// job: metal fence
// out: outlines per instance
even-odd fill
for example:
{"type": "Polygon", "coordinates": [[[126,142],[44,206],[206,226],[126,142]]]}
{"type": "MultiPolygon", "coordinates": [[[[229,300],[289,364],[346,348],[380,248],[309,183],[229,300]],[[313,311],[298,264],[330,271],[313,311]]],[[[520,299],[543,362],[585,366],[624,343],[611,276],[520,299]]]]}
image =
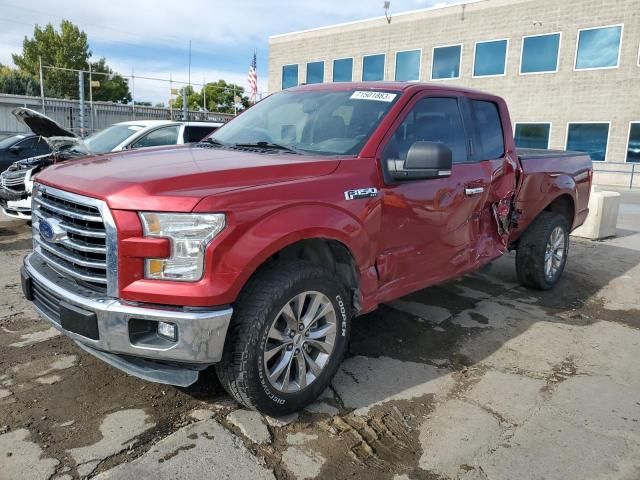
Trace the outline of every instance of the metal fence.
{"type": "MultiPolygon", "coordinates": [[[[41,112],[75,133],[83,136],[94,131],[103,129],[115,123],[130,120],[182,120],[182,111],[168,108],[121,104],[106,102],[94,102],[90,105],[87,101],[84,108],[85,128],[82,132],[80,126],[81,109],[79,100],[45,99],[44,108],[40,97],[0,94],[0,133],[16,133],[29,131],[26,127],[17,121],[11,112],[16,107],[26,107],[41,112]]],[[[188,111],[188,120],[197,121],[206,121],[225,122],[233,118],[233,114],[197,111],[188,111]]]]}
{"type": "Polygon", "coordinates": [[[630,189],[634,187],[640,185],[640,180],[636,179],[634,184],[634,177],[637,173],[640,177],[640,165],[632,162],[610,162],[593,162],[593,169],[595,173],[612,174],[617,176],[628,185],[630,189]],[[622,175],[627,176],[626,180],[622,175]]]}

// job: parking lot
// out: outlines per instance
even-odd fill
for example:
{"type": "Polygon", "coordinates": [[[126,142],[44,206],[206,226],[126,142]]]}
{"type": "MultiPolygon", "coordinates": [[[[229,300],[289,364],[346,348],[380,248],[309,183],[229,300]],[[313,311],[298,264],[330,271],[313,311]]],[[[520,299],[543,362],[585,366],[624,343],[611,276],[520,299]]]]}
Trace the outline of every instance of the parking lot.
{"type": "Polygon", "coordinates": [[[640,193],[624,192],[616,238],[599,242],[574,239],[564,278],[552,292],[527,291],[516,284],[513,255],[504,256],[487,271],[407,296],[354,321],[350,353],[333,383],[318,402],[291,418],[271,419],[240,408],[223,391],[210,371],[192,388],[182,389],[150,383],[128,376],[91,357],[41,321],[21,295],[18,271],[23,255],[31,248],[30,228],[24,223],[3,218],[0,222],[0,282],[3,298],[0,308],[0,478],[79,478],[89,476],[107,479],[150,478],[267,478],[468,479],[640,479],[640,232],[640,193]]]}

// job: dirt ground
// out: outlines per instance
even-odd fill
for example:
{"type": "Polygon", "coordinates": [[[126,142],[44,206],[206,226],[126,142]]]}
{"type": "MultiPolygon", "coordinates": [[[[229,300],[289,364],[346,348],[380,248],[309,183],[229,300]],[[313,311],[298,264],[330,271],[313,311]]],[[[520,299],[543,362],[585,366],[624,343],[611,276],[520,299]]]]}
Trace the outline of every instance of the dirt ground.
{"type": "Polygon", "coordinates": [[[0,479],[61,478],[158,478],[399,479],[640,479],[640,231],[640,194],[624,193],[617,238],[599,242],[574,239],[565,275],[557,288],[548,292],[529,291],[516,284],[513,255],[498,260],[489,271],[412,294],[354,321],[350,352],[329,390],[307,410],[290,418],[272,419],[241,409],[223,392],[213,373],[207,371],[194,387],[183,389],[149,383],[123,374],[89,355],[41,321],[21,295],[18,272],[22,257],[31,247],[30,228],[21,221],[0,220],[0,479]]]}

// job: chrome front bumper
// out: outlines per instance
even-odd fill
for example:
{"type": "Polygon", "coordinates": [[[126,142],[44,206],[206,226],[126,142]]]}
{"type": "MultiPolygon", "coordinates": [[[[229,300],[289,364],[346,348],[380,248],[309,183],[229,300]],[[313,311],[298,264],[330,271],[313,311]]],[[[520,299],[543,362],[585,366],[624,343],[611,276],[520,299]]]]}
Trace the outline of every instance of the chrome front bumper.
{"type": "Polygon", "coordinates": [[[197,371],[221,360],[226,335],[233,311],[230,307],[214,310],[175,308],[127,304],[84,288],[59,275],[41,260],[38,254],[33,253],[25,257],[21,274],[25,296],[34,303],[34,307],[42,317],[67,336],[73,339],[89,352],[126,372],[148,380],[179,385],[188,385],[197,379],[197,371]],[[154,328],[159,321],[173,323],[177,328],[177,340],[173,341],[158,335],[154,328]],[[169,373],[177,370],[192,370],[196,375],[180,379],[169,373]],[[150,374],[150,370],[162,370],[160,375],[150,374]]]}

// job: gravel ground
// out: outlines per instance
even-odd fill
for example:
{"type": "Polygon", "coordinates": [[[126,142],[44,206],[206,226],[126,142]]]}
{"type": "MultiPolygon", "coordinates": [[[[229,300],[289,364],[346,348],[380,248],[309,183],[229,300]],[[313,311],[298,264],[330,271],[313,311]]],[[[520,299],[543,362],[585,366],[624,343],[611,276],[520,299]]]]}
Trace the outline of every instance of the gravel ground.
{"type": "Polygon", "coordinates": [[[640,479],[640,310],[640,194],[624,192],[617,238],[595,243],[574,238],[566,273],[557,288],[549,292],[530,291],[516,285],[512,254],[496,261],[491,270],[409,295],[353,322],[351,352],[324,396],[299,415],[274,420],[242,409],[225,394],[210,371],[192,388],[182,389],[153,384],[127,376],[91,357],[39,320],[21,295],[18,274],[22,256],[31,248],[30,230],[23,222],[0,219],[0,389],[0,479],[96,478],[105,479],[153,478],[278,479],[350,478],[383,479],[640,479]]]}

